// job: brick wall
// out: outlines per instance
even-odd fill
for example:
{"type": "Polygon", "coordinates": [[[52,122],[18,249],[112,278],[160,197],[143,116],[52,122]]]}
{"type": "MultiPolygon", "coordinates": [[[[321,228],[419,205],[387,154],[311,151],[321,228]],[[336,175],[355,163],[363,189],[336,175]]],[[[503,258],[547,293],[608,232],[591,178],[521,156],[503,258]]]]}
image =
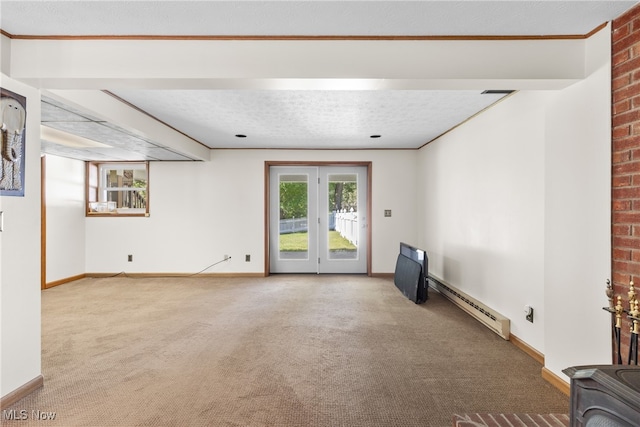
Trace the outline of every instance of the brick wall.
{"type": "MultiPolygon", "coordinates": [[[[612,259],[612,279],[615,295],[623,296],[623,306],[628,309],[628,293],[630,280],[634,281],[640,299],[640,4],[612,22],[612,259]]],[[[622,349],[623,363],[626,363],[629,345],[629,323],[623,315],[622,340],[622,349]]]]}

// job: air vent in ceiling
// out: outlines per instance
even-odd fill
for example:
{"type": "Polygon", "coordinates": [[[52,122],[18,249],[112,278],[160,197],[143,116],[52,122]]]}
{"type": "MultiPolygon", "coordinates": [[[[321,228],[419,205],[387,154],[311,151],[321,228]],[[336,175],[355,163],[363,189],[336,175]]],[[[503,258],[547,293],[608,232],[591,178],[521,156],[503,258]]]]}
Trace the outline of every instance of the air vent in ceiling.
{"type": "Polygon", "coordinates": [[[501,94],[505,95],[510,94],[514,92],[514,90],[486,90],[481,93],[483,94],[501,94]]]}

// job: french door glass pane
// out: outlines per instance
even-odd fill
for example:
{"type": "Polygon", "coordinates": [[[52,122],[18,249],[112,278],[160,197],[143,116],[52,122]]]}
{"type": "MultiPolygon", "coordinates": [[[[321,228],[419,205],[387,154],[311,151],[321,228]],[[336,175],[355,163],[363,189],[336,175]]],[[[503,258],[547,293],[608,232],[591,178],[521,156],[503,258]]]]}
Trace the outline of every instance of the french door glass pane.
{"type": "Polygon", "coordinates": [[[360,228],[358,224],[357,175],[345,173],[346,174],[328,174],[328,200],[329,212],[328,231],[328,258],[334,260],[352,260],[358,258],[358,241],[360,228]]]}
{"type": "Polygon", "coordinates": [[[309,254],[308,250],[309,246],[308,227],[308,194],[309,178],[307,174],[283,174],[279,176],[279,255],[280,259],[294,260],[308,260],[309,254]]]}

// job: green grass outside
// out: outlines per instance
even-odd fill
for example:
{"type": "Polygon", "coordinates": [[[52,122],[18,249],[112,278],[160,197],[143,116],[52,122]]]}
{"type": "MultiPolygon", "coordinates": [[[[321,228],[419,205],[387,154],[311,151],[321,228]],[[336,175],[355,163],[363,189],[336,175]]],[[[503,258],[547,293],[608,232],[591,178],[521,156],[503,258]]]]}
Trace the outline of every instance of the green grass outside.
{"type": "MultiPolygon", "coordinates": [[[[286,234],[280,235],[280,243],[279,248],[281,252],[291,252],[308,251],[308,238],[307,233],[292,233],[290,234],[286,234]]],[[[337,231],[329,231],[329,251],[344,250],[355,251],[357,248],[346,239],[341,236],[337,231]]]]}
{"type": "Polygon", "coordinates": [[[281,252],[293,252],[308,251],[308,237],[306,232],[304,233],[296,233],[284,234],[280,235],[279,248],[281,252]]]}
{"type": "Polygon", "coordinates": [[[329,231],[329,251],[342,250],[346,250],[353,251],[357,250],[356,246],[355,246],[346,239],[341,236],[338,231],[329,231]]]}

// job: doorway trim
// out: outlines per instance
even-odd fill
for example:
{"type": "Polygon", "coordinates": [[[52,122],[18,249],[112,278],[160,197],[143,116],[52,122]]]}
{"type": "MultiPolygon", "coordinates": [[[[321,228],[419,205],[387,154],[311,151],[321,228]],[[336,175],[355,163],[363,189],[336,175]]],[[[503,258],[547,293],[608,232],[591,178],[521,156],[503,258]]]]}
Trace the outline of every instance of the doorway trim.
{"type": "Polygon", "coordinates": [[[264,178],[264,234],[265,238],[264,243],[264,276],[270,276],[270,212],[269,206],[270,200],[270,168],[273,166],[302,166],[300,167],[315,166],[319,167],[326,166],[363,166],[367,168],[367,193],[366,214],[369,219],[366,231],[367,238],[366,247],[366,273],[368,277],[372,275],[371,269],[372,227],[372,218],[371,214],[372,198],[372,161],[325,161],[321,162],[313,161],[265,161],[264,178]]]}

